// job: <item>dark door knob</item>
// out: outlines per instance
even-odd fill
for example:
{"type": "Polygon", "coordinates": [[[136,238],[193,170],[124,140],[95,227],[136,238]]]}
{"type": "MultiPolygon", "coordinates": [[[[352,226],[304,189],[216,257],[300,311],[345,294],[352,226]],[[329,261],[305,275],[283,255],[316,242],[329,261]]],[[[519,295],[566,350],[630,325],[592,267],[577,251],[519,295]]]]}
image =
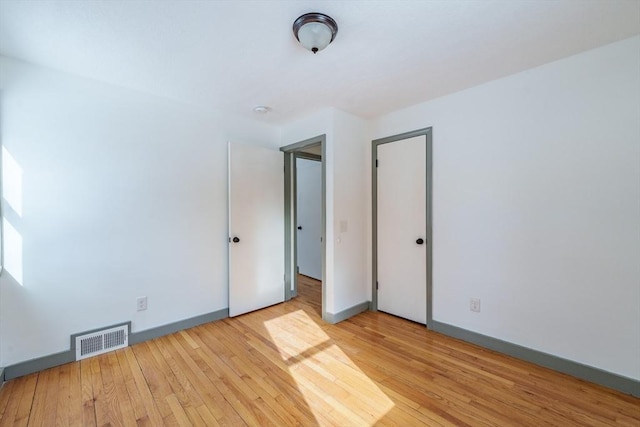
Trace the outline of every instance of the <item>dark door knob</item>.
{"type": "Polygon", "coordinates": [[[298,230],[302,230],[302,226],[298,226],[297,228],[298,230]]]}
{"type": "Polygon", "coordinates": [[[421,238],[418,238],[416,241],[416,242],[418,245],[422,245],[424,242],[425,241],[421,238]]]}
{"type": "Polygon", "coordinates": [[[237,237],[233,237],[232,241],[235,243],[237,243],[241,240],[237,237]]]}

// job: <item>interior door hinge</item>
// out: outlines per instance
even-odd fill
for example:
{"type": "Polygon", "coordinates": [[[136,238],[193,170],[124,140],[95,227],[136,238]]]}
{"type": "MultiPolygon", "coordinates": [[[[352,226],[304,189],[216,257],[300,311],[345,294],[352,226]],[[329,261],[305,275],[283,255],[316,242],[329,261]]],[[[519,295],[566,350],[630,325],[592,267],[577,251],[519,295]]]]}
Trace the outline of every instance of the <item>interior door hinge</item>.
{"type": "Polygon", "coordinates": [[[376,290],[380,289],[379,288],[379,282],[376,282],[376,290]]]}
{"type": "Polygon", "coordinates": [[[375,166],[378,167],[378,159],[376,159],[375,166]]]}

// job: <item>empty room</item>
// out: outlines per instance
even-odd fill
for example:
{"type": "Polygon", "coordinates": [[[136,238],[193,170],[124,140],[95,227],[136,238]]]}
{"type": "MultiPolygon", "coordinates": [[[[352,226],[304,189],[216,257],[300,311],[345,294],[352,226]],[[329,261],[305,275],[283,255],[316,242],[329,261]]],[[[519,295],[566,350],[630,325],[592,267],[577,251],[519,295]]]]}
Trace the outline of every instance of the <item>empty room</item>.
{"type": "Polygon", "coordinates": [[[0,426],[640,426],[640,0],[346,0],[340,1],[232,0],[0,0],[0,426]]]}

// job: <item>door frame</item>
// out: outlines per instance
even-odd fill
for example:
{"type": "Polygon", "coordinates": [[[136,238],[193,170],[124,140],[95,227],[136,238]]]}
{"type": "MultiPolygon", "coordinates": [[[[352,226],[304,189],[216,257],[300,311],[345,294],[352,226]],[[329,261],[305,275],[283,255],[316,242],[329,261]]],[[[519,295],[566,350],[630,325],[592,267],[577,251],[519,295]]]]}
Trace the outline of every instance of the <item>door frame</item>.
{"type": "Polygon", "coordinates": [[[432,303],[433,299],[432,268],[432,181],[432,127],[429,127],[378,139],[372,141],[372,156],[371,160],[372,180],[372,298],[370,310],[374,311],[378,311],[378,304],[377,287],[378,277],[377,273],[378,267],[378,243],[377,228],[378,224],[377,199],[377,161],[378,147],[383,144],[391,143],[415,137],[422,136],[426,136],[426,225],[426,292],[427,303],[426,324],[427,329],[433,329],[433,318],[432,303]]]}
{"type": "Polygon", "coordinates": [[[325,283],[326,275],[326,229],[326,133],[318,136],[297,142],[280,148],[284,152],[285,162],[284,168],[285,174],[285,276],[285,302],[298,295],[297,272],[297,231],[296,227],[297,221],[297,181],[296,158],[304,158],[318,160],[316,156],[304,152],[304,150],[317,145],[321,145],[321,178],[322,182],[321,219],[322,245],[321,250],[322,258],[321,262],[322,298],[322,318],[325,319],[326,301],[325,283]]]}

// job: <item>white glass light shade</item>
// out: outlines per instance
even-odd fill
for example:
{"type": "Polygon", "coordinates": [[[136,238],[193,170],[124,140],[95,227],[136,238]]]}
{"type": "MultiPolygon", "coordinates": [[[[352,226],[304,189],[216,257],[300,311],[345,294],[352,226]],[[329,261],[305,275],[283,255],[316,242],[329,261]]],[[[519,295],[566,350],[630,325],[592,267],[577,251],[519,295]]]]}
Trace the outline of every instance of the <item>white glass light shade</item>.
{"type": "Polygon", "coordinates": [[[308,50],[315,52],[322,50],[328,46],[332,39],[332,31],[326,24],[317,22],[310,22],[301,27],[298,32],[298,37],[301,44],[308,50]]]}
{"type": "Polygon", "coordinates": [[[338,31],[337,23],[330,17],[324,14],[315,12],[302,15],[295,20],[293,24],[293,33],[303,47],[315,53],[327,47],[335,38],[338,31]]]}

